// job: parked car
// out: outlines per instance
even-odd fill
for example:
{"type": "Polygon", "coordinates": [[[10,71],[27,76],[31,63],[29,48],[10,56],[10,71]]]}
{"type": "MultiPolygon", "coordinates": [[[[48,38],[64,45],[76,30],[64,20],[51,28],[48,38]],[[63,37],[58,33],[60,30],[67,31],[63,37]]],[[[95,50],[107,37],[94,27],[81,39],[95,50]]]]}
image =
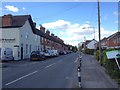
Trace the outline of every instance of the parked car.
{"type": "Polygon", "coordinates": [[[52,50],[47,50],[51,57],[55,56],[54,55],[54,51],[52,50]]]}
{"type": "Polygon", "coordinates": [[[44,50],[43,53],[44,51],[44,56],[47,57],[51,57],[50,51],[49,53],[48,50],[44,50]]]}
{"type": "Polygon", "coordinates": [[[3,61],[14,60],[13,53],[13,52],[12,48],[0,48],[0,60],[3,61]]]}
{"type": "Polygon", "coordinates": [[[57,50],[53,50],[53,52],[54,56],[58,56],[59,54],[57,50]]]}
{"type": "Polygon", "coordinates": [[[45,60],[45,58],[44,53],[43,53],[40,51],[33,51],[30,56],[30,60],[32,61],[39,60],[45,60]]]}
{"type": "Polygon", "coordinates": [[[59,54],[62,55],[66,55],[66,51],[60,51],[59,54]]]}

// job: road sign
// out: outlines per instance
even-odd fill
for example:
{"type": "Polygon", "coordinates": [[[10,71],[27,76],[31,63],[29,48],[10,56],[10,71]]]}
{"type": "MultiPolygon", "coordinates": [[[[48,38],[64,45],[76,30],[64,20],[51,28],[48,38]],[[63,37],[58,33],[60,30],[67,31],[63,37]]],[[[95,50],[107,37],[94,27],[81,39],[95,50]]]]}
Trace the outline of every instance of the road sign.
{"type": "Polygon", "coordinates": [[[111,59],[120,58],[120,50],[114,50],[112,51],[107,51],[106,54],[108,59],[111,59]]]}
{"type": "Polygon", "coordinates": [[[115,50],[113,51],[107,51],[106,54],[108,59],[112,59],[115,60],[117,65],[120,71],[120,66],[118,60],[119,57],[120,59],[120,50],[115,50]]]}

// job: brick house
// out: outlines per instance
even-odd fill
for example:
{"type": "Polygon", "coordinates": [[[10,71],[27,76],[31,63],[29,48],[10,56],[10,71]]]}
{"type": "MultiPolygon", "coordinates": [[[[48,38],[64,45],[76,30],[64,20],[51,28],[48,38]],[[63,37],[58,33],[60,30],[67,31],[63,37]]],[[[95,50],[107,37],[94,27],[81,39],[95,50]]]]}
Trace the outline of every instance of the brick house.
{"type": "Polygon", "coordinates": [[[14,56],[16,60],[22,59],[20,60],[30,58],[30,55],[32,51],[40,50],[51,49],[55,49],[59,51],[64,50],[68,50],[67,46],[65,45],[63,40],[62,40],[58,37],[53,34],[50,35],[50,31],[48,30],[45,31],[45,26],[44,28],[41,24],[40,29],[36,29],[36,23],[33,22],[31,15],[20,15],[14,16],[10,14],[9,14],[0,17],[0,48],[12,48],[13,52],[13,56],[14,56]]]}
{"type": "Polygon", "coordinates": [[[1,32],[0,43],[0,48],[11,48],[13,51],[13,55],[15,60],[20,60],[30,58],[30,55],[32,51],[39,50],[41,46],[40,42],[40,38],[39,31],[38,31],[35,29],[36,25],[32,20],[32,19],[31,15],[20,15],[14,16],[10,14],[6,15],[5,15],[1,17],[0,18],[1,19],[3,20],[0,20],[0,23],[3,23],[1,24],[0,25],[0,34],[1,32]]]}
{"type": "Polygon", "coordinates": [[[120,48],[120,31],[117,32],[111,35],[107,38],[107,44],[108,48],[120,48]]]}
{"type": "MultiPolygon", "coordinates": [[[[113,34],[108,37],[103,38],[101,41],[101,48],[103,49],[116,48],[116,49],[120,48],[120,31],[117,32],[113,34]]],[[[99,47],[99,42],[95,45],[98,47],[99,47]]]]}
{"type": "Polygon", "coordinates": [[[54,49],[59,51],[63,50],[67,51],[68,49],[68,48],[64,43],[64,41],[60,39],[60,38],[56,36],[52,33],[50,35],[50,31],[48,30],[45,31],[45,26],[44,28],[41,24],[40,26],[40,30],[41,34],[40,33],[41,37],[41,41],[40,39],[41,45],[41,50],[54,49]]]}

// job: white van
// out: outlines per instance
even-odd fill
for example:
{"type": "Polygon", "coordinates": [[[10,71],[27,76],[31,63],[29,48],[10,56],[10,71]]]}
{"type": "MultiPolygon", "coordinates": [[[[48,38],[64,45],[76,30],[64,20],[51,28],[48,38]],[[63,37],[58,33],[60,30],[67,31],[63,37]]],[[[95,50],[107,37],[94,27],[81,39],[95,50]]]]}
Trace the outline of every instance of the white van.
{"type": "Polygon", "coordinates": [[[59,55],[57,50],[53,50],[54,56],[58,56],[59,55]]]}
{"type": "Polygon", "coordinates": [[[14,59],[13,56],[13,50],[10,48],[0,48],[0,60],[4,61],[7,60],[13,60],[14,59]]]}

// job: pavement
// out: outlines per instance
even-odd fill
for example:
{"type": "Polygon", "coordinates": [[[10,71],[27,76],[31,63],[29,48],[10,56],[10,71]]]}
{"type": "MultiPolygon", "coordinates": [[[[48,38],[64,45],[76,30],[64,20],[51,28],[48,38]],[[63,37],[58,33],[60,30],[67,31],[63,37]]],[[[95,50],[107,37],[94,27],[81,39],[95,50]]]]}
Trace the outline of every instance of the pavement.
{"type": "Polygon", "coordinates": [[[117,83],[117,82],[110,78],[110,77],[107,73],[106,75],[105,69],[101,66],[100,65],[96,59],[95,60],[94,56],[90,55],[84,55],[83,53],[82,58],[82,65],[81,69],[82,69],[81,73],[82,83],[82,87],[85,88],[114,88],[114,89],[119,87],[117,83]]]}

